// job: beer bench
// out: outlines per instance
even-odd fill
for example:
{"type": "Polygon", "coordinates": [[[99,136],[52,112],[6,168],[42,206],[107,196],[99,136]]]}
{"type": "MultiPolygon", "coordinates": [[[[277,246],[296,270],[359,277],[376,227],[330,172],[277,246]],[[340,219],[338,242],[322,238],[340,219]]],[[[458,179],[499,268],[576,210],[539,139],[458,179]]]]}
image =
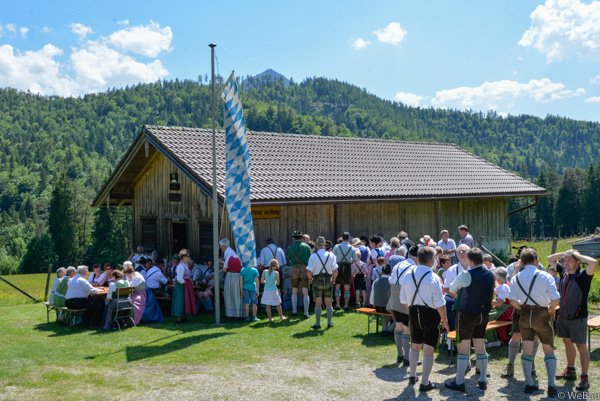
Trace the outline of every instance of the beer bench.
{"type": "MultiPolygon", "coordinates": [[[[487,322],[486,331],[488,331],[507,326],[512,325],[512,321],[499,321],[495,320],[487,322]]],[[[453,331],[447,334],[447,339],[451,342],[451,346],[450,351],[451,359],[450,364],[453,364],[454,358],[454,349],[457,337],[457,331],[453,331]]]]}
{"type": "Polygon", "coordinates": [[[71,321],[68,326],[74,327],[73,326],[72,322],[73,322],[76,316],[78,316],[81,318],[79,320],[83,323],[82,314],[87,310],[83,309],[70,309],[66,307],[61,307],[53,305],[48,302],[43,302],[47,309],[47,322],[49,325],[49,316],[52,311],[64,311],[71,312],[72,316],[71,317],[71,321]]]}
{"type": "Polygon", "coordinates": [[[587,324],[588,326],[588,351],[592,352],[591,351],[591,333],[595,331],[600,333],[600,316],[596,316],[595,318],[589,319],[587,324]]]}
{"type": "Polygon", "coordinates": [[[370,325],[372,322],[376,322],[376,333],[378,333],[379,323],[380,316],[381,317],[385,316],[390,317],[392,317],[392,315],[388,313],[377,312],[374,308],[368,308],[365,307],[357,309],[357,312],[362,313],[367,315],[368,321],[368,334],[370,334],[370,325]]]}

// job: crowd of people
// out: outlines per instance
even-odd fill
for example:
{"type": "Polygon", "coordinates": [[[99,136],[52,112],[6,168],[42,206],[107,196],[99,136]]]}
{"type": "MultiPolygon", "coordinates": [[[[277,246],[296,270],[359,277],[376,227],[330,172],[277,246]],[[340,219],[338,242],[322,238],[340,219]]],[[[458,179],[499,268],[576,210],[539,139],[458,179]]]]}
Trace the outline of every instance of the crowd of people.
{"type": "MultiPolygon", "coordinates": [[[[123,265],[123,271],[113,270],[111,265],[94,265],[91,275],[86,266],[59,268],[49,302],[72,309],[85,309],[83,325],[111,329],[116,287],[135,287],[131,301],[135,314],[135,323],[164,321],[157,298],[171,300],[171,315],[176,317],[178,323],[184,323],[202,307],[206,312],[214,311],[213,297],[223,295],[226,317],[257,321],[258,301],[265,307],[269,321],[273,321],[271,307],[275,307],[280,319],[285,320],[282,309],[282,289],[291,300],[292,318],[298,318],[298,310],[301,305],[303,318],[308,320],[312,293],[315,321],[311,328],[319,331],[324,304],[328,328],[334,327],[334,311],[349,311],[352,296],[356,308],[369,307],[392,317],[384,316],[382,333],[394,338],[397,351],[397,363],[409,368],[409,384],[418,383],[416,369],[422,363],[421,392],[437,388],[429,379],[434,363],[434,351],[446,333],[457,331],[457,369],[455,378],[444,382],[446,389],[465,391],[465,375],[470,369],[470,347],[475,347],[478,388],[487,389],[487,347],[508,342],[508,363],[501,377],[514,377],[516,359],[522,341],[521,365],[525,381],[524,393],[530,394],[540,389],[532,378],[538,376],[533,363],[540,344],[543,348],[549,397],[557,396],[555,379],[576,380],[575,358],[578,350],[582,369],[577,391],[589,389],[588,372],[590,357],[586,344],[587,322],[587,298],[598,261],[572,250],[548,256],[548,270],[538,262],[537,253],[533,248],[522,249],[519,256],[511,256],[507,268],[494,266],[493,257],[476,247],[466,225],[457,229],[461,238],[457,245],[446,230],[441,230],[439,242],[425,234],[416,245],[403,230],[387,242],[383,235],[353,237],[346,231],[334,244],[320,235],[312,242],[307,234],[297,229],[292,235],[294,241],[286,252],[271,239],[267,240],[257,259],[257,267],[244,267],[227,238],[219,242],[222,266],[220,276],[216,276],[211,262],[202,268],[194,264],[189,251],[185,249],[174,255],[167,268],[156,251],[148,258],[140,246],[123,265]],[[554,351],[554,324],[565,345],[567,365],[561,375],[556,375],[557,361],[554,351]],[[513,321],[511,326],[488,332],[487,323],[493,320],[513,321]],[[101,286],[108,286],[107,298],[93,297],[101,286]],[[214,294],[215,279],[222,283],[222,294],[214,294]],[[289,290],[284,282],[289,278],[289,290]]],[[[68,317],[64,314],[58,318],[64,322],[68,317]]]]}

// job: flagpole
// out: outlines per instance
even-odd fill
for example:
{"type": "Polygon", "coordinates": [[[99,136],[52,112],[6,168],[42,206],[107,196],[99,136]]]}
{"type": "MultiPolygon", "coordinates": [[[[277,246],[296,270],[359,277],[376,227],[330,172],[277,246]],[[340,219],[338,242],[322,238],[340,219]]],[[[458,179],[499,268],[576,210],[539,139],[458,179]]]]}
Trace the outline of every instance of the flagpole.
{"type": "Polygon", "coordinates": [[[221,325],[220,318],[220,311],[221,307],[220,302],[220,273],[219,254],[218,221],[218,202],[217,185],[216,162],[216,134],[215,111],[215,85],[214,62],[214,49],[217,45],[213,43],[209,44],[211,50],[212,99],[212,153],[213,175],[213,194],[212,198],[213,214],[213,262],[215,281],[215,325],[221,325]]]}

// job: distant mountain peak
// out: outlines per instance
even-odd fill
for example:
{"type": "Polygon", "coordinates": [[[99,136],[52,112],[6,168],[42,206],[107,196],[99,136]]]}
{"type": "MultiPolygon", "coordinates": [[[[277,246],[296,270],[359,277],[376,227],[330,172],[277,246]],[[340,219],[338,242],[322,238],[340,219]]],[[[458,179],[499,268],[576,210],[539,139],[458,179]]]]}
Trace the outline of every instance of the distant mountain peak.
{"type": "Polygon", "coordinates": [[[283,75],[277,72],[272,69],[268,69],[263,72],[253,77],[256,78],[260,79],[265,78],[270,78],[275,81],[279,80],[281,76],[284,80],[284,87],[288,87],[290,83],[290,80],[283,75]]]}

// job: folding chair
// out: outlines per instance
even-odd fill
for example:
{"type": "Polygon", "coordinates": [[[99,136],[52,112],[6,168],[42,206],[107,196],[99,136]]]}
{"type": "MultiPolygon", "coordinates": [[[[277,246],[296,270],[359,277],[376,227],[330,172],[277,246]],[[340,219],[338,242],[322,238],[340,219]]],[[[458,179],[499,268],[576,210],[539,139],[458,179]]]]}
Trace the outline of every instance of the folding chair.
{"type": "Polygon", "coordinates": [[[123,320],[127,323],[131,322],[131,323],[135,328],[134,311],[131,296],[133,294],[134,288],[132,287],[117,287],[114,295],[113,296],[116,301],[116,305],[114,310],[113,325],[116,323],[120,332],[121,330],[121,323],[123,320]]]}

